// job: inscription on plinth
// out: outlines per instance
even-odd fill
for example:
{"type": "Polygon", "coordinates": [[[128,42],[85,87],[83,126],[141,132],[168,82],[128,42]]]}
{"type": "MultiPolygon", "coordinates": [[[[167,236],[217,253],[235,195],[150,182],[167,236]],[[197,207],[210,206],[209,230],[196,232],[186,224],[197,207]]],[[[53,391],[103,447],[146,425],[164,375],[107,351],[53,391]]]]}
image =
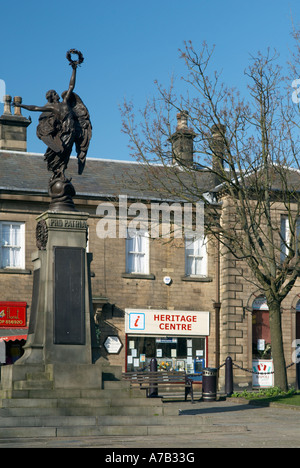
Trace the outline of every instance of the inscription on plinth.
{"type": "Polygon", "coordinates": [[[65,219],[59,219],[53,218],[55,219],[51,219],[48,221],[48,225],[50,228],[52,227],[68,229],[74,229],[72,228],[81,229],[87,229],[87,222],[83,220],[65,219]]]}
{"type": "Polygon", "coordinates": [[[54,247],[54,340],[54,344],[67,345],[85,345],[85,252],[83,248],[67,247],[54,247]]]}

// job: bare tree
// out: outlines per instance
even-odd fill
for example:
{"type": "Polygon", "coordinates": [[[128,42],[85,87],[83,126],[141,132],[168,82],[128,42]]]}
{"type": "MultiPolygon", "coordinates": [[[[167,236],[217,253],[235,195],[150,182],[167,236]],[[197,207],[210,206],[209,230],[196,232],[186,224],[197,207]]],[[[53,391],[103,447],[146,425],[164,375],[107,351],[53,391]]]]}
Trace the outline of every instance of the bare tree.
{"type": "Polygon", "coordinates": [[[181,57],[185,62],[187,73],[184,79],[188,92],[183,96],[176,95],[173,82],[168,90],[157,84],[157,96],[146,104],[143,112],[135,116],[132,103],[123,103],[123,130],[129,137],[132,154],[138,160],[147,165],[148,185],[160,193],[162,198],[171,195],[190,202],[202,200],[206,207],[205,226],[206,232],[217,239],[223,247],[222,251],[238,262],[248,265],[251,272],[246,279],[256,285],[266,297],[269,309],[270,326],[276,386],[287,389],[287,378],[281,327],[281,304],[293,287],[300,272],[300,259],[298,242],[300,207],[299,141],[298,110],[291,99],[291,80],[287,83],[282,69],[278,64],[278,55],[269,51],[264,55],[260,53],[253,57],[245,75],[248,81],[246,96],[242,98],[238,90],[227,87],[221,81],[220,74],[210,70],[213,50],[204,43],[198,54],[190,41],[181,52],[181,57]],[[192,129],[185,127],[181,131],[189,132],[194,144],[194,162],[181,158],[180,147],[174,138],[174,117],[176,113],[189,116],[192,129]],[[207,175],[210,185],[210,190],[199,185],[199,176],[207,175]],[[282,232],[281,214],[286,214],[288,234],[282,232]]]}

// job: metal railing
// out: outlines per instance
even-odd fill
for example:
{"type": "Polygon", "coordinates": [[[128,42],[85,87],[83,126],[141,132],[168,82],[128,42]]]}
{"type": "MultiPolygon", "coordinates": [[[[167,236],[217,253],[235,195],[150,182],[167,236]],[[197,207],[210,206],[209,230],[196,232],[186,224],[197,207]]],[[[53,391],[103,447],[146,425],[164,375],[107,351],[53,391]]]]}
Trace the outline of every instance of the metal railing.
{"type": "MultiPolygon", "coordinates": [[[[229,396],[233,391],[233,368],[236,368],[248,373],[252,374],[261,375],[270,375],[274,374],[274,370],[266,372],[253,370],[254,369],[248,369],[241,366],[234,362],[229,355],[224,362],[216,368],[213,368],[218,371],[225,366],[225,391],[229,396]]],[[[157,366],[156,359],[152,359],[149,365],[140,370],[144,371],[149,369],[152,370],[157,370],[157,366]]],[[[188,374],[188,377],[201,377],[203,373],[200,372],[195,374],[188,374]]],[[[293,361],[292,363],[286,366],[286,369],[288,369],[295,365],[293,361]]],[[[299,381],[299,377],[297,377],[297,381],[299,381]]],[[[299,383],[298,386],[300,387],[299,383]]],[[[300,368],[299,371],[300,373],[300,368]]]]}
{"type": "MultiPolygon", "coordinates": [[[[270,371],[266,372],[260,371],[258,372],[252,369],[247,369],[233,362],[232,357],[228,356],[225,361],[226,362],[219,367],[219,368],[224,366],[225,364],[225,392],[228,396],[229,395],[233,393],[233,367],[234,367],[249,373],[259,375],[270,375],[274,374],[274,371],[270,371]]],[[[296,363],[293,362],[287,366],[286,365],[286,369],[290,368],[291,367],[296,363]]],[[[297,380],[298,382],[298,378],[297,376],[297,380]]]]}

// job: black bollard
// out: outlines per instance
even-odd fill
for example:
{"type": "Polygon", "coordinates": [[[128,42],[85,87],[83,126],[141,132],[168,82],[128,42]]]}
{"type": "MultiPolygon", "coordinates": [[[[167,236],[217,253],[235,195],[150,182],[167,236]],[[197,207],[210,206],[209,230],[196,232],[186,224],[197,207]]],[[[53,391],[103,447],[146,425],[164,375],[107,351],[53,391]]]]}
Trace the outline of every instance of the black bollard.
{"type": "Polygon", "coordinates": [[[225,364],[225,393],[228,395],[226,396],[231,396],[233,392],[233,370],[232,359],[229,355],[226,359],[225,364]]]}
{"type": "MultiPolygon", "coordinates": [[[[157,384],[153,384],[153,386],[149,388],[149,398],[158,397],[158,388],[157,384]]],[[[150,372],[157,372],[157,362],[156,358],[152,358],[150,361],[150,372]]]]}

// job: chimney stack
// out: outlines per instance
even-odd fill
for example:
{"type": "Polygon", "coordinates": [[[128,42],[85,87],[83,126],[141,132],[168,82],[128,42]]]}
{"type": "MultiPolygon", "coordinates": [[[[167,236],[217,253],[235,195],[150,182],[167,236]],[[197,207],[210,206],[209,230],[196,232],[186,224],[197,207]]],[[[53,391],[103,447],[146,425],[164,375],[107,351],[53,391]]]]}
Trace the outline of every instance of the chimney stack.
{"type": "MultiPolygon", "coordinates": [[[[20,107],[15,107],[13,116],[11,110],[12,97],[8,95],[3,96],[4,102],[4,110],[3,114],[0,118],[0,150],[27,151],[27,128],[30,124],[31,120],[26,118],[22,116],[20,107]]],[[[22,103],[22,98],[18,96],[14,98],[14,102],[22,103]]]]}
{"type": "Polygon", "coordinates": [[[11,96],[7,95],[5,95],[3,96],[4,104],[4,114],[7,115],[11,115],[11,104],[12,100],[11,96]]]}
{"type": "Polygon", "coordinates": [[[226,131],[226,126],[221,124],[219,125],[212,125],[211,130],[212,136],[210,140],[210,148],[212,152],[212,169],[215,177],[215,181],[216,185],[222,182],[222,177],[219,177],[218,174],[222,174],[224,167],[224,160],[225,144],[224,139],[226,131]]]}
{"type": "Polygon", "coordinates": [[[193,146],[193,141],[196,135],[192,129],[188,128],[188,111],[182,111],[177,114],[177,125],[176,132],[172,136],[170,140],[172,144],[173,156],[173,164],[180,164],[189,167],[193,167],[193,155],[194,151],[193,146]]]}

